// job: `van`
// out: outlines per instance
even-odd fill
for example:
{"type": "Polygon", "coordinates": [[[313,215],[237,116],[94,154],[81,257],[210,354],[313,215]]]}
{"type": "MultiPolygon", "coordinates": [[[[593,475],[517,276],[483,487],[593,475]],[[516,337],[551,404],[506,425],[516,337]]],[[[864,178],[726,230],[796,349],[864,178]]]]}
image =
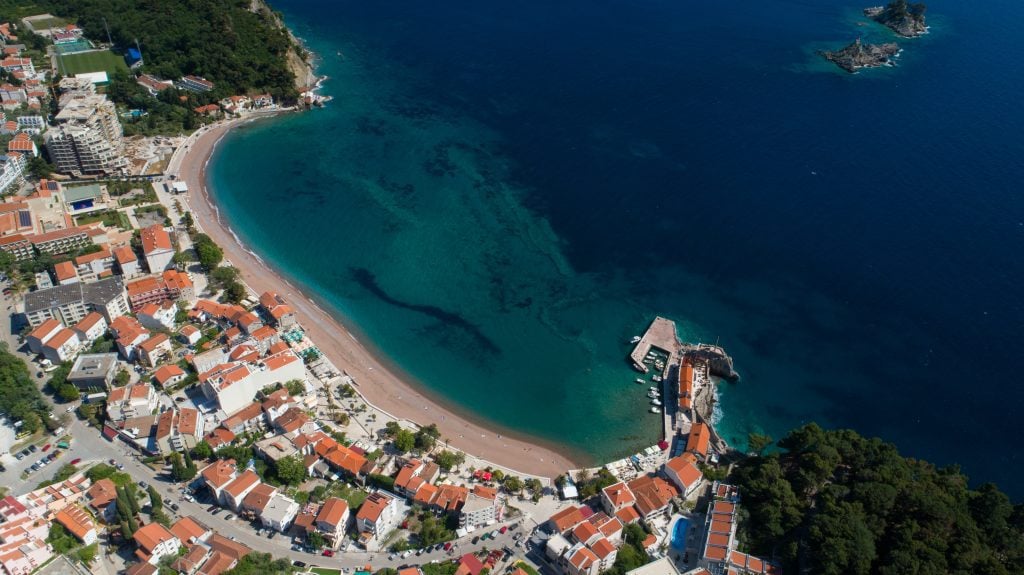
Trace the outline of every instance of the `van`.
{"type": "Polygon", "coordinates": [[[62,426],[53,431],[53,435],[57,437],[61,436],[67,430],[62,426]]]}

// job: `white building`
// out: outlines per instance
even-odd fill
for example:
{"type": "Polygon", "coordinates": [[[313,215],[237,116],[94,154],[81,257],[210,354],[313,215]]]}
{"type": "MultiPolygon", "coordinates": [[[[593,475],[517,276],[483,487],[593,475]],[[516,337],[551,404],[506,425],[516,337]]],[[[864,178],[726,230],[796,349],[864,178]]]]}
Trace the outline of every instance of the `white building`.
{"type": "Polygon", "coordinates": [[[43,356],[54,364],[60,364],[73,358],[81,350],[82,344],[74,330],[68,328],[64,328],[43,344],[42,349],[43,356]]]}
{"type": "Polygon", "coordinates": [[[369,495],[360,507],[356,515],[356,528],[360,533],[369,534],[371,538],[381,535],[386,535],[397,520],[399,511],[399,503],[398,499],[381,492],[376,492],[369,495]]]}
{"type": "Polygon", "coordinates": [[[10,153],[5,155],[0,155],[0,194],[4,194],[10,191],[15,186],[23,181],[23,175],[27,160],[22,154],[14,153],[10,153]]]}
{"type": "Polygon", "coordinates": [[[280,493],[275,493],[264,508],[260,516],[261,523],[266,527],[281,532],[285,532],[291,525],[298,513],[299,509],[298,503],[285,495],[280,493]]]}
{"type": "Polygon", "coordinates": [[[123,155],[123,135],[114,104],[101,95],[74,95],[69,98],[61,98],[62,109],[55,118],[59,125],[47,132],[46,144],[52,160],[56,163],[58,171],[78,176],[85,174],[121,174],[128,168],[127,160],[123,155]]]}
{"type": "Polygon", "coordinates": [[[204,394],[210,399],[215,399],[225,413],[235,413],[252,402],[257,392],[270,385],[295,379],[305,380],[305,368],[302,360],[289,349],[251,363],[235,362],[221,364],[206,372],[200,373],[199,378],[204,394]]]}
{"type": "Polygon", "coordinates": [[[478,528],[489,524],[496,520],[498,515],[498,503],[497,499],[491,499],[470,493],[460,512],[459,521],[459,526],[465,528],[478,528]]]}
{"type": "Polygon", "coordinates": [[[133,536],[139,548],[136,553],[141,559],[152,565],[157,565],[164,556],[176,556],[181,546],[181,541],[167,529],[158,523],[152,522],[138,529],[133,536]]]}
{"type": "Polygon", "coordinates": [[[83,345],[90,345],[95,341],[104,335],[108,328],[108,324],[103,316],[97,312],[90,312],[84,318],[74,325],[72,329],[74,329],[83,345]]]}
{"type": "Polygon", "coordinates": [[[144,326],[152,330],[170,330],[174,328],[174,322],[177,311],[177,307],[173,301],[165,300],[160,303],[150,303],[143,306],[137,311],[136,316],[140,323],[144,326]]]}
{"type": "Polygon", "coordinates": [[[171,268],[174,254],[174,248],[169,234],[160,224],[141,229],[141,240],[145,259],[151,273],[161,272],[171,268]]]}
{"type": "Polygon", "coordinates": [[[119,278],[114,277],[90,283],[77,282],[69,285],[63,285],[27,293],[24,297],[24,312],[30,324],[36,326],[51,318],[59,320],[66,325],[73,325],[82,319],[91,311],[95,311],[103,315],[108,322],[127,313],[129,309],[123,286],[119,278]]]}
{"type": "Polygon", "coordinates": [[[126,386],[114,388],[110,390],[107,401],[107,409],[108,417],[113,421],[120,421],[131,418],[148,415],[157,407],[157,396],[154,387],[147,384],[138,383],[126,386]]]}

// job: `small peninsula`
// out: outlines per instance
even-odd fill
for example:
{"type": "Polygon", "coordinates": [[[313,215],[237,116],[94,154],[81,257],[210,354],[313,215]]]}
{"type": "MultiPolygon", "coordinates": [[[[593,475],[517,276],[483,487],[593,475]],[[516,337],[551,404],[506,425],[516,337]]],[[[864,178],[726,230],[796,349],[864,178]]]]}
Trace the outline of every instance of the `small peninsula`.
{"type": "Polygon", "coordinates": [[[928,30],[925,20],[926,5],[922,2],[916,3],[911,3],[906,0],[894,0],[884,7],[878,6],[864,9],[865,16],[889,28],[901,37],[912,38],[926,34],[928,30]]]}
{"type": "Polygon", "coordinates": [[[892,65],[893,60],[899,53],[901,49],[896,43],[874,44],[863,44],[859,38],[851,44],[837,51],[819,51],[820,55],[848,72],[853,73],[863,68],[869,68],[892,65]]]}

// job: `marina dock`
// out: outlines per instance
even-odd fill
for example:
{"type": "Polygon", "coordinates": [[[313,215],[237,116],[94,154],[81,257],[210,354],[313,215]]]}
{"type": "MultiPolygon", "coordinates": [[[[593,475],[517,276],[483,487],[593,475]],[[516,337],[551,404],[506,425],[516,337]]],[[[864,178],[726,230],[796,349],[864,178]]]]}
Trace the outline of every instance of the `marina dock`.
{"type": "Polygon", "coordinates": [[[635,347],[630,356],[634,368],[643,373],[648,373],[649,369],[644,363],[645,358],[653,347],[669,355],[667,363],[672,364],[677,359],[682,346],[676,334],[676,326],[674,321],[658,316],[654,320],[635,347]]]}

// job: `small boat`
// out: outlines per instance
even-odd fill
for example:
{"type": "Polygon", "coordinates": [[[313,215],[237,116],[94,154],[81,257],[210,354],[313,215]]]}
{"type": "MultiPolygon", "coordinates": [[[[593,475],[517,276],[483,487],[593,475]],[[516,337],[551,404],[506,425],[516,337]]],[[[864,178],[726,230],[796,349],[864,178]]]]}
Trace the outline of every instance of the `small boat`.
{"type": "Polygon", "coordinates": [[[663,404],[657,399],[652,399],[651,402],[652,405],[656,406],[660,406],[663,404]]]}
{"type": "Polygon", "coordinates": [[[649,391],[647,395],[648,395],[649,398],[658,398],[660,397],[660,393],[656,391],[649,391]]]}
{"type": "Polygon", "coordinates": [[[660,382],[662,381],[662,377],[658,375],[654,375],[653,374],[652,379],[654,382],[660,382]]]}
{"type": "Polygon", "coordinates": [[[641,378],[638,378],[634,381],[638,384],[643,384],[647,382],[645,380],[641,378]]]}
{"type": "Polygon", "coordinates": [[[635,344],[641,341],[642,338],[639,336],[634,336],[630,341],[631,344],[635,344]]]}
{"type": "Polygon", "coordinates": [[[656,407],[651,407],[650,410],[651,413],[657,414],[661,413],[661,409],[659,407],[655,406],[656,407]]]}

